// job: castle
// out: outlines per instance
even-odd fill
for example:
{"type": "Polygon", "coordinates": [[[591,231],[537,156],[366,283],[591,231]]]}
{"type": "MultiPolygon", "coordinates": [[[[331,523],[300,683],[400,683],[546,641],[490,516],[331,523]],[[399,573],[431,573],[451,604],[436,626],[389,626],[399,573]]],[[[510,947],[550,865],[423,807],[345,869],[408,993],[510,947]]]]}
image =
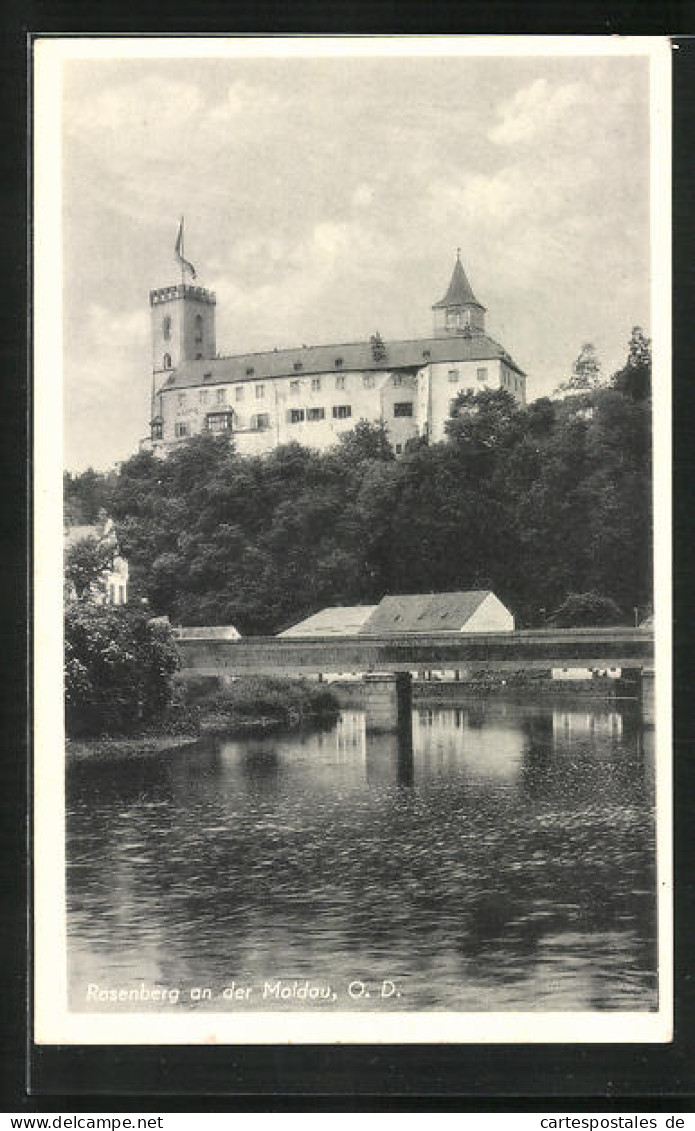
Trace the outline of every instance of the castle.
{"type": "Polygon", "coordinates": [[[441,441],[453,398],[464,390],[505,389],[522,405],[526,399],[526,376],[505,350],[485,332],[485,309],[476,299],[461,263],[459,250],[446,295],[433,305],[434,324],[432,337],[384,342],[377,333],[368,341],[296,348],[221,357],[216,352],[215,293],[187,282],[150,291],[152,354],[151,433],[142,446],[161,454],[200,432],[231,435],[240,454],[258,454],[292,441],[323,450],[362,420],[384,421],[397,456],[411,437],[422,436],[441,441]]]}

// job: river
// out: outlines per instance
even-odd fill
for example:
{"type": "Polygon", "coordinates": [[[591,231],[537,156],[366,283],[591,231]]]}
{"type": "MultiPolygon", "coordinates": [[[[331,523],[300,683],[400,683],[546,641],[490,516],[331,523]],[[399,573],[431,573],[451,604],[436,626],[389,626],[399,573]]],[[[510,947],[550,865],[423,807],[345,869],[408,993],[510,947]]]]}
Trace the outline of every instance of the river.
{"type": "Polygon", "coordinates": [[[334,727],[325,731],[210,740],[180,751],[72,764],[67,779],[69,988],[72,1010],[214,1009],[223,1010],[349,1009],[487,1011],[572,1010],[649,1010],[657,1007],[653,735],[628,706],[573,700],[566,704],[524,705],[493,698],[446,707],[414,707],[411,748],[391,735],[366,734],[363,713],[345,709],[334,727]]]}

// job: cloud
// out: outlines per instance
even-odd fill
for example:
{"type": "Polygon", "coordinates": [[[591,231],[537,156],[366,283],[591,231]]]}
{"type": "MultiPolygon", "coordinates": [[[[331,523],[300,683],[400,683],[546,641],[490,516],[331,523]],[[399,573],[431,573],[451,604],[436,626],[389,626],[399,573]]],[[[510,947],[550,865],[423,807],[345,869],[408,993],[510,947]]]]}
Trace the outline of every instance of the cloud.
{"type": "Polygon", "coordinates": [[[147,75],[137,81],[112,86],[97,93],[91,98],[72,103],[66,123],[68,131],[102,153],[118,158],[125,153],[141,161],[168,154],[172,141],[178,132],[200,114],[204,99],[196,83],[147,75]]]}
{"type": "Polygon", "coordinates": [[[262,112],[266,114],[276,112],[284,103],[277,92],[260,84],[250,83],[244,80],[237,80],[229,85],[224,100],[212,108],[207,116],[207,120],[216,124],[235,121],[243,120],[246,115],[262,112]]]}
{"type": "Polygon", "coordinates": [[[511,99],[501,105],[498,112],[499,121],[490,129],[488,135],[491,141],[499,145],[510,145],[534,140],[554,126],[581,100],[581,86],[576,82],[553,88],[546,78],[539,78],[529,85],[518,90],[511,99]]]}

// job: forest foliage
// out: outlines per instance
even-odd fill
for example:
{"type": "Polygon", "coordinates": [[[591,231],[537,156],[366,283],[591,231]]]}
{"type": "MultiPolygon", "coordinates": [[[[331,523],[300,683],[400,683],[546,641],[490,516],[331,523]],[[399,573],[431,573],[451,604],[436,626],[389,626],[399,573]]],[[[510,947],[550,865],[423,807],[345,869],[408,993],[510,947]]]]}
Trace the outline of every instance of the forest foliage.
{"type": "MultiPolygon", "coordinates": [[[[184,624],[234,624],[242,634],[274,633],[327,605],[376,603],[386,594],[489,588],[514,612],[519,626],[541,624],[573,594],[594,594],[614,604],[620,619],[632,624],[635,606],[643,610],[651,603],[651,362],[648,339],[635,329],[625,365],[607,385],[561,400],[540,399],[521,408],[504,389],[457,396],[443,442],[411,441],[402,457],[396,460],[384,427],[362,421],[331,450],[318,452],[293,443],[258,457],[241,457],[227,438],[206,435],[190,439],[161,461],[148,452],[138,453],[96,484],[90,477],[90,505],[104,507],[115,520],[122,552],[129,560],[132,597],[146,598],[152,611],[184,624]]],[[[70,507],[80,509],[79,475],[68,482],[70,507]]]]}

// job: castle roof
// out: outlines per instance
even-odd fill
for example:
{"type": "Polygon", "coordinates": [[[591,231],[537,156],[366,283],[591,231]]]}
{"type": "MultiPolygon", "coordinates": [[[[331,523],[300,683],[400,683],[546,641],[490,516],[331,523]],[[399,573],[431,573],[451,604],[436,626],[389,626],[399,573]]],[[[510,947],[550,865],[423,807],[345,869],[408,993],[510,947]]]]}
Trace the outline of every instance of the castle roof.
{"type": "Polygon", "coordinates": [[[475,306],[485,310],[475,297],[460,260],[457,256],[457,258],[448,289],[443,299],[433,305],[433,309],[445,308],[455,306],[475,306]]]}
{"type": "Polygon", "coordinates": [[[330,372],[419,370],[430,363],[501,359],[512,369],[523,376],[523,372],[501,345],[485,334],[474,333],[469,336],[457,335],[408,340],[384,341],[385,355],[375,357],[371,341],[300,347],[183,362],[163,380],[160,389],[192,387],[253,380],[303,376],[330,372]]]}
{"type": "Polygon", "coordinates": [[[379,634],[384,633],[461,631],[479,607],[492,593],[487,589],[444,593],[385,596],[374,612],[359,630],[360,634],[379,634]]]}

